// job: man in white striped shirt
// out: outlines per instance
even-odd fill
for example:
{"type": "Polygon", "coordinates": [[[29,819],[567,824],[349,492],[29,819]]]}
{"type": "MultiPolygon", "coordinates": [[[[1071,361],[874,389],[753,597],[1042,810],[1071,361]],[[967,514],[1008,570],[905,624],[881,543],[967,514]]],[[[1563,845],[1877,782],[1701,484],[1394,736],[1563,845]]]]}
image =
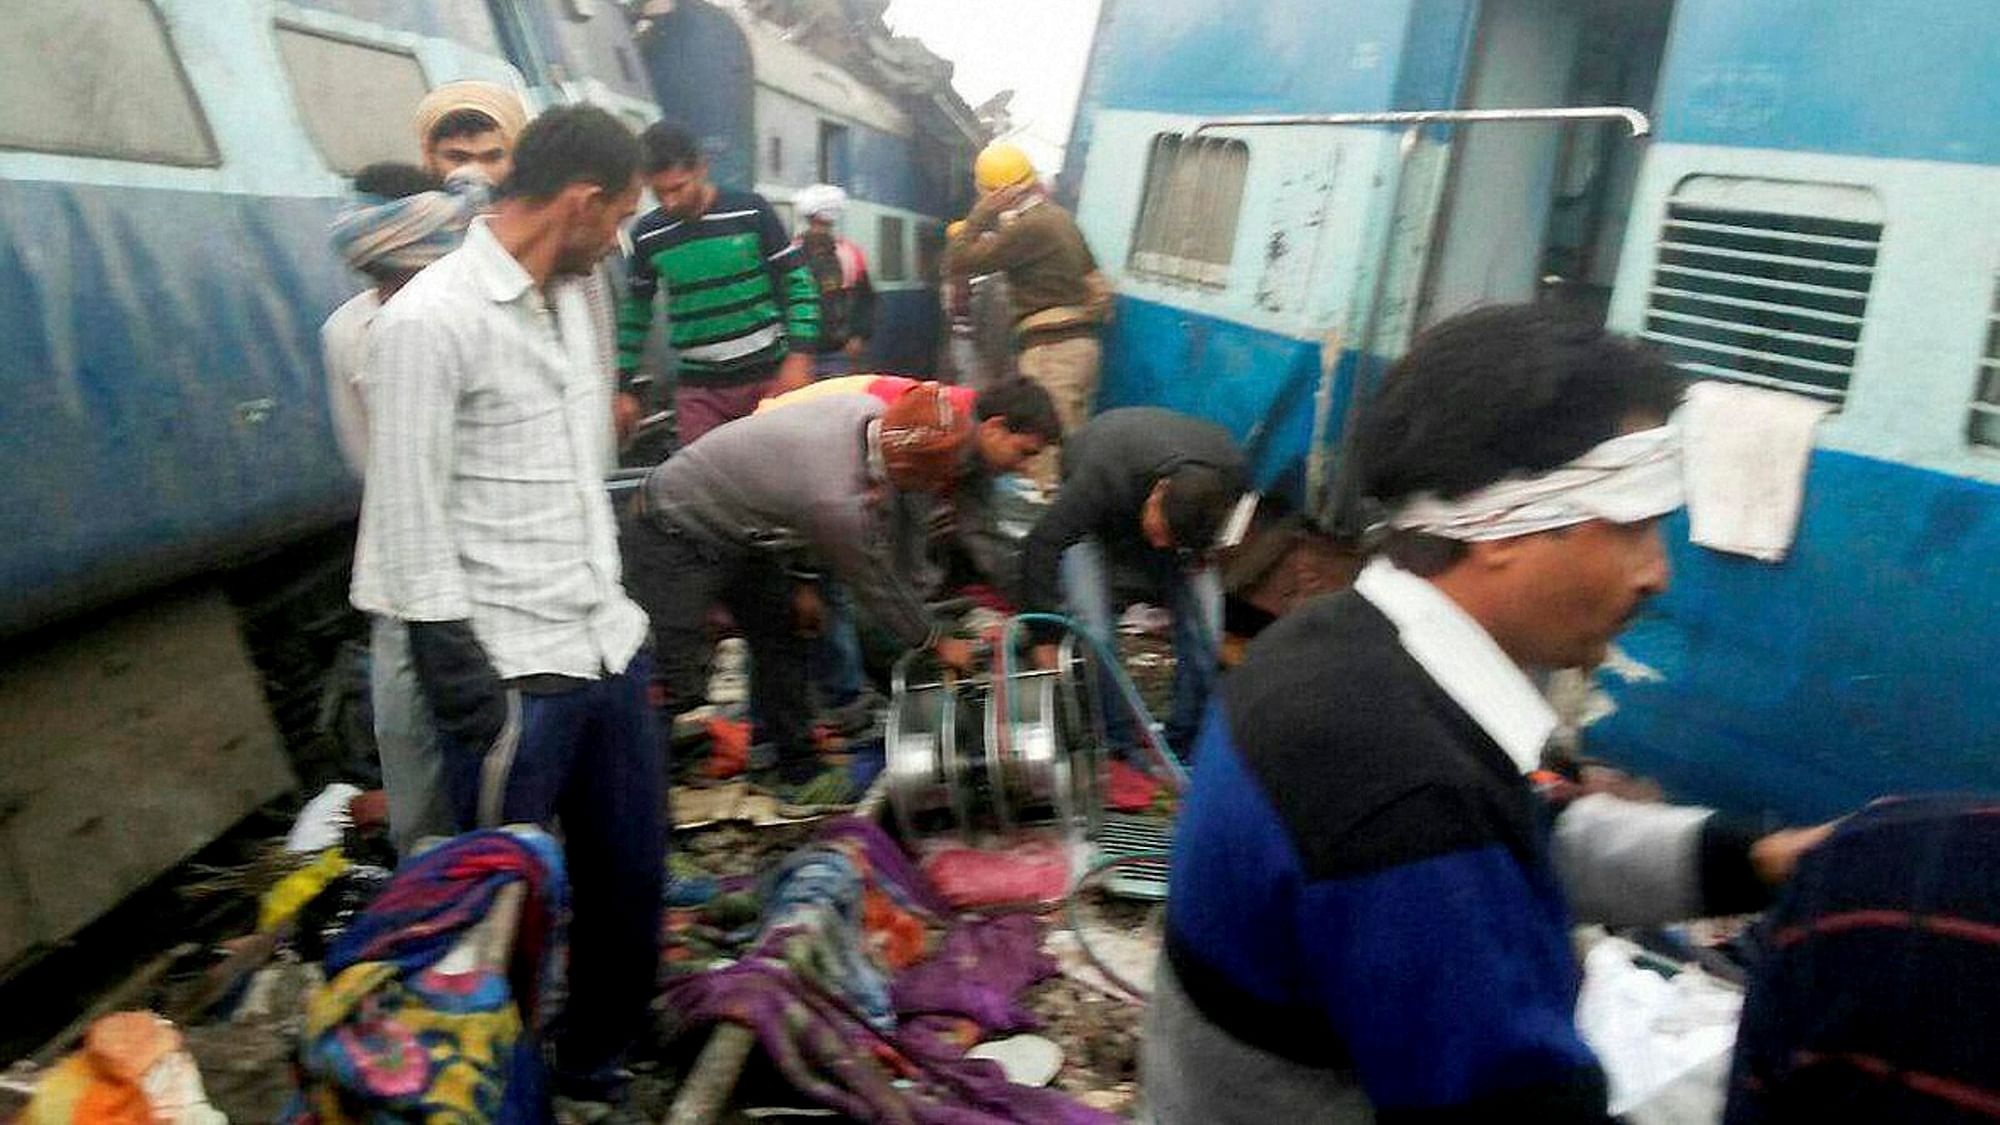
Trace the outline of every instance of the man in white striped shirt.
{"type": "Polygon", "coordinates": [[[644,1022],[655,974],[664,846],[661,762],[647,699],[646,615],[623,593],[613,514],[605,491],[608,394],[580,281],[609,249],[638,196],[636,138],[612,116],[587,106],[545,113],[520,136],[497,210],[472,225],[464,245],[417,276],[384,306],[372,330],[364,380],[374,422],[352,596],[358,608],[407,623],[412,660],[441,732],[446,786],[460,830],[517,822],[562,823],[573,896],[568,1010],[556,1043],[556,1092],[580,1099],[607,1101],[621,1085],[619,1063],[644,1022]]]}

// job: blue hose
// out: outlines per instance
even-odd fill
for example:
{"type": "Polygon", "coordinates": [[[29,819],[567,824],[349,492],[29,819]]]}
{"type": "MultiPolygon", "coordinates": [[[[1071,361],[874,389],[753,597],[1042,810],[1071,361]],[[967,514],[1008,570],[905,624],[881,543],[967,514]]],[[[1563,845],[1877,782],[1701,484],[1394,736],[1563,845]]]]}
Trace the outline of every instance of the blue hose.
{"type": "Polygon", "coordinates": [[[1011,617],[1003,631],[999,646],[999,677],[1002,683],[1010,683],[1014,668],[1013,643],[1017,628],[1026,624],[1044,624],[1058,627],[1088,643],[1109,672],[1140,731],[1142,740],[1178,793],[1185,793],[1189,782],[1187,772],[1178,759],[1161,741],[1151,715],[1113,648],[1066,616],[1047,613],[1026,613],[1011,617]]]}

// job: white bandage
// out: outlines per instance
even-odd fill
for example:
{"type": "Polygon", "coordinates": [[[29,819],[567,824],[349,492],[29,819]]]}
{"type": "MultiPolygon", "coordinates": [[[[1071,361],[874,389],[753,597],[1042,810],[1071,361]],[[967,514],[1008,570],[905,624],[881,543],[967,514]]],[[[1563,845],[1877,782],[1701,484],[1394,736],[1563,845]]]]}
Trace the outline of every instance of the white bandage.
{"type": "Polygon", "coordinates": [[[1633,523],[1662,516],[1682,506],[1684,500],[1680,437],[1676,426],[1665,425],[1612,438],[1553,471],[1530,477],[1511,477],[1449,501],[1425,492],[1412,499],[1388,520],[1390,527],[1461,541],[1488,541],[1540,533],[1599,519],[1620,523],[1633,523]]]}

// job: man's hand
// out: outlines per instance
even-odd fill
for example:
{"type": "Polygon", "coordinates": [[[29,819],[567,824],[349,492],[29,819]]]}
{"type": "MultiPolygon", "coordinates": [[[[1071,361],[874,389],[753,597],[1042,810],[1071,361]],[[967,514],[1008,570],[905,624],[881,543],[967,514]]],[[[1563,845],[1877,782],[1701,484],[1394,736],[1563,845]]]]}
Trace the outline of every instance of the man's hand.
{"type": "Polygon", "coordinates": [[[825,614],[824,602],[817,583],[801,582],[795,587],[793,599],[794,623],[799,636],[815,639],[821,635],[825,614]]]}
{"type": "Polygon", "coordinates": [[[809,353],[794,352],[787,355],[781,362],[774,377],[771,397],[803,388],[812,382],[813,368],[813,358],[809,353]]]}
{"type": "Polygon", "coordinates": [[[1837,821],[1810,827],[1781,830],[1762,837],[1750,846],[1750,858],[1752,866],[1761,880],[1770,886],[1776,887],[1789,880],[1803,854],[1822,843],[1831,835],[1837,825],[1837,821]]]}
{"type": "Polygon", "coordinates": [[[853,361],[860,361],[863,357],[866,347],[866,341],[858,337],[850,337],[843,346],[843,352],[847,358],[853,361]]]}
{"type": "Polygon", "coordinates": [[[941,636],[932,644],[933,654],[939,663],[961,674],[970,672],[973,664],[974,654],[972,643],[965,639],[949,636],[941,636]]]}
{"type": "Polygon", "coordinates": [[[507,690],[466,620],[441,622],[411,622],[407,625],[411,660],[418,682],[430,706],[438,728],[450,735],[461,749],[482,755],[496,742],[506,723],[508,713],[507,690]]]}
{"type": "Polygon", "coordinates": [[[982,196],[968,212],[966,219],[969,229],[978,230],[992,227],[1002,213],[1014,209],[1034,188],[1034,183],[1024,183],[994,190],[982,196]]]}
{"type": "Polygon", "coordinates": [[[1059,662],[1059,650],[1056,644],[1038,644],[1033,647],[1032,658],[1037,668],[1044,670],[1051,670],[1056,668],[1059,662]]]}
{"type": "Polygon", "coordinates": [[[629,442],[643,414],[643,406],[638,397],[628,391],[619,391],[613,396],[612,409],[615,433],[618,444],[622,446],[629,442]]]}

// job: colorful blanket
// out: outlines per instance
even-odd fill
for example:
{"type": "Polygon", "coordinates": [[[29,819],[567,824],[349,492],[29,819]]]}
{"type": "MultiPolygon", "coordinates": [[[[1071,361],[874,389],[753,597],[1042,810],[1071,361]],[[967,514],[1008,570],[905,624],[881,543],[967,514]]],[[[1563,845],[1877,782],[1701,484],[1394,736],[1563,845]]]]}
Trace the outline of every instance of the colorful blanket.
{"type": "Polygon", "coordinates": [[[969,1041],[1032,1026],[1034,1020],[1016,1002],[1022,989],[1057,972],[1055,961],[1039,950],[1039,924],[1026,915],[959,923],[891,839],[869,823],[848,819],[834,822],[810,848],[786,863],[768,890],[766,921],[750,950],[733,965],[670,979],[662,1002],[689,1028],[731,1021],[754,1030],[761,1047],[800,1093],[855,1120],[920,1125],[1109,1125],[1116,1117],[1078,1105],[1057,1092],[1011,1085],[995,1063],[962,1057],[969,1041]],[[932,949],[912,949],[911,924],[943,932],[932,949]],[[889,966],[923,956],[891,977],[889,966]],[[886,1006],[874,984],[887,980],[886,1006]]]}
{"type": "Polygon", "coordinates": [[[379,897],[354,920],[329,951],[325,966],[328,982],[310,998],[300,1048],[301,1091],[290,1118],[294,1125],[341,1125],[412,1120],[538,1125],[549,1120],[546,1080],[533,1034],[547,1015],[541,1002],[554,970],[568,896],[559,848],[540,831],[522,828],[468,833],[406,863],[379,897]],[[476,928],[489,915],[505,887],[518,883],[525,887],[505,966],[487,963],[476,928]]]}

